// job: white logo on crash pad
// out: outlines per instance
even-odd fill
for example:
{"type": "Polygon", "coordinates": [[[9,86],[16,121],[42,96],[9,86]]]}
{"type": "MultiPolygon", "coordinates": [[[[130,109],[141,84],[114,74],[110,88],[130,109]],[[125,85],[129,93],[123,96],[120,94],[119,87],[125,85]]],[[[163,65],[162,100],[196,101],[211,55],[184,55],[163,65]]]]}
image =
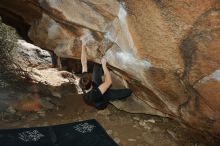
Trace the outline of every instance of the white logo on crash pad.
{"type": "Polygon", "coordinates": [[[25,131],[21,133],[18,133],[19,137],[18,138],[23,141],[28,142],[34,142],[39,140],[43,137],[45,136],[37,130],[28,130],[30,131],[25,131]]]}
{"type": "Polygon", "coordinates": [[[90,133],[94,130],[95,126],[91,124],[87,123],[81,123],[75,126],[72,127],[77,131],[81,133],[90,133]]]}

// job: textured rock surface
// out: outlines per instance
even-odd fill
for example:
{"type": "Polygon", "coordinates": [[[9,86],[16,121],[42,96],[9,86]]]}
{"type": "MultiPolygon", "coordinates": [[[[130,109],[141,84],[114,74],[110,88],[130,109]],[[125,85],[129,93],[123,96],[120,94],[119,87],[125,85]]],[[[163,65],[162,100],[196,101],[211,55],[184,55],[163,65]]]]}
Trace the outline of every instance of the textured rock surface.
{"type": "Polygon", "coordinates": [[[36,44],[41,47],[55,52],[57,56],[68,58],[79,58],[81,49],[79,39],[85,40],[90,60],[97,62],[100,55],[104,54],[112,68],[120,78],[117,82],[121,82],[121,78],[127,80],[129,87],[134,90],[134,95],[126,101],[114,103],[119,108],[132,112],[141,112],[180,119],[190,125],[199,129],[211,132],[220,137],[220,108],[219,95],[220,85],[219,75],[220,61],[219,57],[220,51],[220,0],[173,0],[169,1],[153,0],[126,0],[122,1],[110,0],[64,0],[55,0],[23,1],[19,4],[17,0],[9,3],[4,0],[0,2],[0,7],[5,9],[0,11],[0,14],[7,18],[6,12],[9,11],[21,17],[25,23],[31,26],[28,34],[30,39],[36,44]],[[30,9],[35,8],[28,13],[23,13],[23,8],[30,9]],[[34,16],[30,20],[31,13],[34,16]]]}
{"type": "Polygon", "coordinates": [[[50,68],[52,67],[52,62],[50,53],[48,51],[42,50],[42,49],[27,42],[23,40],[18,40],[18,49],[13,52],[14,56],[14,60],[20,64],[20,66],[23,70],[28,72],[31,78],[34,82],[39,82],[53,87],[60,86],[65,83],[69,82],[69,80],[63,77],[62,74],[66,72],[64,71],[58,71],[58,70],[54,68],[50,68]]]}

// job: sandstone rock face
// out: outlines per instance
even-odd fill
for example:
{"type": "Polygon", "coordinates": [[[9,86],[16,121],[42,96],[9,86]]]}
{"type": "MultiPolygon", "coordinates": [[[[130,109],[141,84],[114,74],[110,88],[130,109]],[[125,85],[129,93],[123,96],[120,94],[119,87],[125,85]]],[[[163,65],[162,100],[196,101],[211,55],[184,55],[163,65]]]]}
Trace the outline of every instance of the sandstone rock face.
{"type": "Polygon", "coordinates": [[[220,137],[220,119],[219,115],[220,111],[219,90],[220,90],[219,67],[220,61],[219,57],[220,51],[220,0],[173,0],[169,1],[153,0],[67,0],[46,0],[30,1],[28,0],[20,4],[16,1],[10,2],[10,5],[4,1],[0,2],[0,7],[5,8],[0,14],[6,16],[4,12],[8,10],[12,11],[24,19],[24,22],[31,26],[28,34],[30,39],[37,45],[45,49],[54,51],[56,55],[65,58],[80,58],[81,48],[80,39],[85,41],[89,56],[89,60],[99,63],[99,57],[104,54],[113,71],[117,74],[113,75],[118,77],[114,82],[126,80],[129,87],[133,89],[134,94],[126,100],[114,103],[117,107],[130,112],[136,112],[164,116],[179,119],[191,126],[210,132],[220,137]],[[23,11],[19,9],[13,9],[15,5],[21,5],[27,9],[35,7],[31,13],[22,13],[23,11]],[[36,19],[30,19],[30,14],[36,14],[32,16],[36,19]]]}
{"type": "Polygon", "coordinates": [[[70,81],[62,76],[65,72],[66,71],[58,71],[58,70],[54,68],[50,68],[52,67],[52,61],[50,53],[48,51],[42,50],[42,49],[27,42],[23,40],[18,40],[17,45],[18,43],[18,48],[17,50],[13,50],[13,54],[15,54],[13,57],[15,61],[19,64],[22,69],[23,70],[28,72],[30,76],[30,77],[35,83],[39,83],[39,82],[43,84],[48,85],[52,87],[58,87],[65,83],[69,82],[70,81]]]}

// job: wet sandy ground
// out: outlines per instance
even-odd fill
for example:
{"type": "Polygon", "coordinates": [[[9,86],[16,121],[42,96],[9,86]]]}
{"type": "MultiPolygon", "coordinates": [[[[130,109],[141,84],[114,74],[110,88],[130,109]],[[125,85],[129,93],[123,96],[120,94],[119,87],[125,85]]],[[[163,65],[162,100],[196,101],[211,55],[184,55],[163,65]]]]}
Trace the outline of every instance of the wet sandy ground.
{"type": "Polygon", "coordinates": [[[68,94],[61,98],[57,98],[53,97],[51,99],[55,106],[52,109],[45,111],[44,110],[36,112],[24,112],[18,111],[12,115],[6,115],[0,122],[0,128],[4,129],[7,128],[26,127],[39,126],[54,125],[63,123],[67,123],[84,120],[91,119],[96,119],[106,130],[109,135],[121,146],[219,146],[220,142],[214,139],[210,136],[206,134],[197,133],[196,131],[187,128],[170,119],[146,115],[140,114],[132,114],[117,110],[114,106],[110,105],[105,110],[99,111],[92,107],[85,104],[83,101],[81,96],[76,94],[68,94]]]}

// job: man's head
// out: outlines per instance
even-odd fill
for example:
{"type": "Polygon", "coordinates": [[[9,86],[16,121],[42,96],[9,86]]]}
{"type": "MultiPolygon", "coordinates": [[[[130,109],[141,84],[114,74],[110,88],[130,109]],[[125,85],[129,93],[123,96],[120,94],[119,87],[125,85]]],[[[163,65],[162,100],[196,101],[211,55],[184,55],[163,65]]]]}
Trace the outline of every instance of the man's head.
{"type": "Polygon", "coordinates": [[[90,73],[86,72],[82,74],[82,76],[79,81],[79,85],[83,90],[87,90],[91,88],[92,84],[92,77],[90,73]]]}

